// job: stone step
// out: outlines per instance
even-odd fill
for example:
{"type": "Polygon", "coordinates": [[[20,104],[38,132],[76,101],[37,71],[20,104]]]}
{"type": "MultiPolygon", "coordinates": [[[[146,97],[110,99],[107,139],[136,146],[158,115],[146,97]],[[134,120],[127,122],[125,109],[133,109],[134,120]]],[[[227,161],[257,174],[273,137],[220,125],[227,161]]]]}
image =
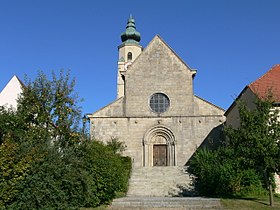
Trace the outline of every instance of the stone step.
{"type": "Polygon", "coordinates": [[[222,207],[219,199],[213,198],[191,197],[126,197],[122,198],[119,198],[114,200],[109,208],[109,209],[120,210],[132,209],[134,210],[138,209],[140,210],[144,209],[148,210],[153,209],[157,210],[164,209],[169,209],[176,210],[174,209],[183,210],[191,210],[189,209],[195,210],[206,209],[208,210],[213,209],[222,209],[222,207]]]}
{"type": "Polygon", "coordinates": [[[187,194],[184,192],[190,191],[191,177],[184,172],[183,167],[171,166],[173,167],[133,167],[132,172],[129,182],[129,188],[127,196],[176,196],[180,195],[181,196],[187,194]]]}

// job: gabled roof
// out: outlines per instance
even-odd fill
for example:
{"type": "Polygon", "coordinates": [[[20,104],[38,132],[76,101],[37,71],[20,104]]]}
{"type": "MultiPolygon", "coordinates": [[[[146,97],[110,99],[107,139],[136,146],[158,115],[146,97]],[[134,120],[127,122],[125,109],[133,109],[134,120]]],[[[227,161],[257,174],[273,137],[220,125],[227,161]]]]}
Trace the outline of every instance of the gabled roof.
{"type": "Polygon", "coordinates": [[[274,97],[275,102],[280,102],[280,66],[279,64],[274,66],[267,72],[259,78],[250,84],[246,86],[245,87],[240,93],[238,96],[230,106],[225,113],[225,116],[227,116],[236,104],[236,100],[237,102],[245,92],[249,90],[255,95],[261,99],[263,99],[267,97],[270,92],[271,92],[273,97],[274,97]]]}
{"type": "Polygon", "coordinates": [[[133,64],[138,62],[136,61],[139,60],[142,54],[144,54],[147,49],[157,40],[161,40],[159,41],[162,42],[176,57],[187,67],[185,68],[189,69],[193,74],[194,77],[197,71],[196,69],[193,69],[184,62],[184,60],[182,60],[178,54],[158,35],[155,35],[154,37],[144,49],[142,52],[134,61],[129,67],[130,68],[132,68],[133,64]]]}
{"type": "Polygon", "coordinates": [[[262,99],[267,97],[267,94],[272,93],[273,98],[276,102],[280,102],[280,66],[279,64],[274,66],[271,69],[262,76],[255,81],[253,82],[249,85],[248,86],[258,97],[262,99]]]}
{"type": "Polygon", "coordinates": [[[195,69],[190,68],[185,62],[169,45],[157,34],[153,39],[151,42],[155,39],[157,38],[163,43],[168,47],[166,48],[169,48],[176,57],[189,69],[194,72],[195,75],[197,70],[195,69]]]}
{"type": "Polygon", "coordinates": [[[226,111],[224,115],[227,116],[236,105],[237,105],[237,101],[239,101],[242,95],[249,89],[250,90],[248,86],[244,86],[246,87],[244,88],[233,102],[226,111]]]}
{"type": "Polygon", "coordinates": [[[224,112],[225,110],[222,108],[204,99],[196,95],[194,95],[194,97],[199,99],[203,101],[211,106],[216,108],[224,112]]]}
{"type": "Polygon", "coordinates": [[[92,114],[90,114],[86,115],[90,118],[93,117],[118,117],[123,116],[123,108],[122,104],[123,104],[124,97],[121,97],[119,98],[107,105],[96,111],[92,114]]]}

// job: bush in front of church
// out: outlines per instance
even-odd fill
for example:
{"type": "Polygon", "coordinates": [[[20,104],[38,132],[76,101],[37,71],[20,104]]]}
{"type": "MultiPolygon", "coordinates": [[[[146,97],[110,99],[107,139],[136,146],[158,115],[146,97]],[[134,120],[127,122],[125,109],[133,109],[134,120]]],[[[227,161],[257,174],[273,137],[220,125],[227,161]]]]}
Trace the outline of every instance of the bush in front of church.
{"type": "Polygon", "coordinates": [[[200,149],[195,153],[194,157],[190,160],[189,170],[194,176],[194,183],[196,191],[199,195],[210,196],[233,196],[256,195],[263,195],[266,193],[262,183],[262,179],[261,174],[257,171],[251,168],[245,168],[234,158],[233,154],[233,150],[228,148],[221,147],[216,150],[211,150],[206,148],[200,149]]]}
{"type": "Polygon", "coordinates": [[[107,146],[100,142],[95,140],[85,143],[83,146],[83,150],[85,167],[88,172],[91,179],[90,184],[91,191],[93,194],[93,199],[89,200],[88,207],[94,207],[103,204],[109,204],[113,198],[115,198],[117,194],[126,193],[128,185],[128,181],[131,169],[131,159],[128,157],[123,157],[119,154],[113,151],[111,147],[107,146]]]}

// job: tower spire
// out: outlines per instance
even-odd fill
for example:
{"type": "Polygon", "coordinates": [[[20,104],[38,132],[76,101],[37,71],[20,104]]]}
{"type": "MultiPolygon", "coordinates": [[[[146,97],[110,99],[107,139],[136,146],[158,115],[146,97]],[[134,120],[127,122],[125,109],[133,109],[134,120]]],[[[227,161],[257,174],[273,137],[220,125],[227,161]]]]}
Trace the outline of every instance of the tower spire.
{"type": "Polygon", "coordinates": [[[127,21],[126,29],[121,35],[122,44],[118,46],[119,55],[118,64],[118,68],[117,89],[117,98],[123,97],[125,94],[125,82],[126,72],[128,68],[141,53],[142,51],[142,46],[138,44],[141,38],[140,33],[136,31],[135,22],[135,21],[131,13],[127,21]]]}
{"type": "Polygon", "coordinates": [[[139,44],[139,42],[141,39],[140,33],[137,31],[136,30],[135,21],[131,14],[127,22],[126,30],[121,35],[121,39],[123,43],[134,43],[139,44]]]}

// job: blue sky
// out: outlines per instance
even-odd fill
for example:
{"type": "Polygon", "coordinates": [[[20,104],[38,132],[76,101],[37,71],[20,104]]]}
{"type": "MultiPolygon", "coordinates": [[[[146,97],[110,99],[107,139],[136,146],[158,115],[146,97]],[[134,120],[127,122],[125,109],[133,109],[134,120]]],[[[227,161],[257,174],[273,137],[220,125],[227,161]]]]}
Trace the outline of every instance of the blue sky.
{"type": "Polygon", "coordinates": [[[116,83],[118,51],[117,46],[121,44],[120,35],[125,29],[127,19],[131,13],[135,18],[137,30],[141,33],[141,45],[145,48],[155,35],[159,34],[180,57],[192,68],[197,69],[194,85],[195,94],[225,109],[229,107],[233,100],[246,85],[255,80],[276,64],[280,64],[280,21],[280,0],[156,0],[129,1],[123,0],[16,0],[0,0],[0,89],[1,91],[14,74],[23,79],[25,73],[32,79],[36,77],[38,70],[42,70],[48,75],[53,71],[57,72],[61,69],[71,70],[71,76],[76,78],[76,90],[85,101],[81,104],[84,113],[91,113],[113,101],[116,97],[116,83]]]}

